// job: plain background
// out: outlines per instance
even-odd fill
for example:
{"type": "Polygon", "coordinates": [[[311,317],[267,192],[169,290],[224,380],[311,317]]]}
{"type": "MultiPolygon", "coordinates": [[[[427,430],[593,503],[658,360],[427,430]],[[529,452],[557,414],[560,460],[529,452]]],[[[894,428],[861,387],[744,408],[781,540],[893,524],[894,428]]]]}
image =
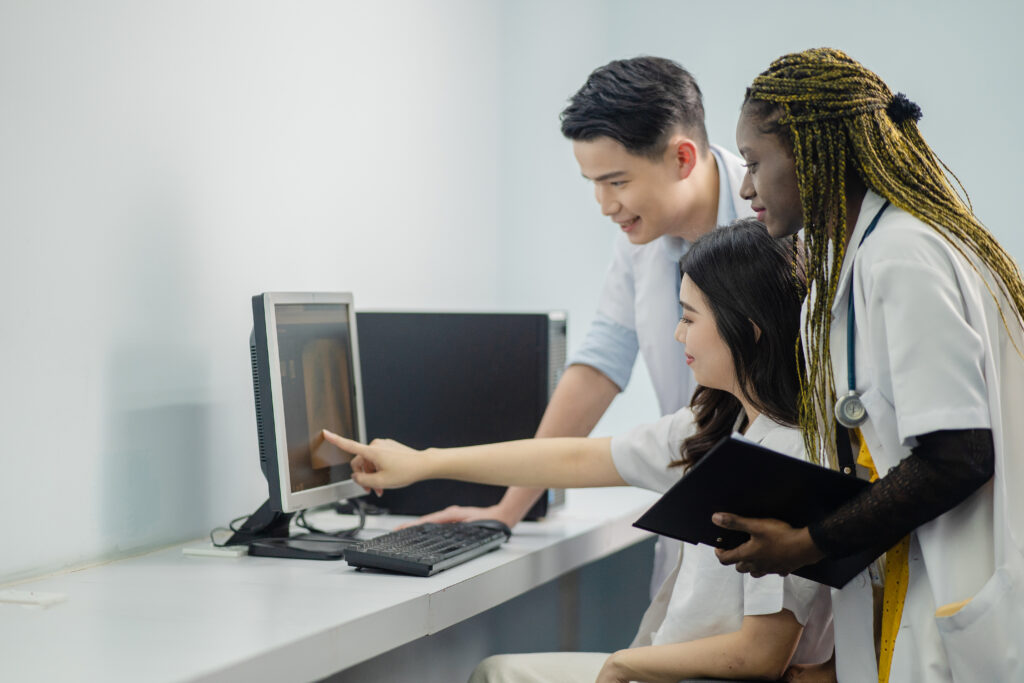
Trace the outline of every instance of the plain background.
{"type": "MultiPolygon", "coordinates": [[[[617,228],[601,215],[558,129],[558,114],[592,69],[612,59],[650,54],[675,58],[694,73],[704,89],[711,140],[734,150],[734,125],[745,86],[782,53],[823,45],[844,49],[923,107],[923,133],[968,189],[977,213],[1018,260],[1024,255],[1013,172],[1023,149],[1016,122],[1020,107],[1019,6],[1002,2],[756,2],[409,0],[358,2],[0,0],[0,282],[6,303],[0,315],[0,511],[6,521],[0,560],[0,583],[189,540],[256,508],[267,494],[258,466],[248,351],[252,294],[275,290],[353,291],[357,306],[449,310],[568,310],[571,347],[580,341],[591,317],[617,228]]],[[[658,416],[645,371],[638,366],[631,385],[597,430],[609,434],[658,416]]]]}

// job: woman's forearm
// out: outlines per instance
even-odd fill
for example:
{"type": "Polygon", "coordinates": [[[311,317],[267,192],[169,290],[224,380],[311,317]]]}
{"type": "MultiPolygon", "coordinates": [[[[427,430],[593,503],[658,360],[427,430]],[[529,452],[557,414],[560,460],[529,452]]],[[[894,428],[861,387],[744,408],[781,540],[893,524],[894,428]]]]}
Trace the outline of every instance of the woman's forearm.
{"type": "Polygon", "coordinates": [[[627,649],[617,652],[610,657],[606,667],[611,669],[609,680],[641,681],[647,683],[674,683],[680,679],[708,677],[712,678],[758,680],[777,680],[783,676],[802,633],[802,628],[788,609],[776,614],[745,617],[742,630],[687,642],[627,649]]]}
{"type": "Polygon", "coordinates": [[[966,429],[933,432],[918,437],[918,445],[901,461],[866,491],[841,506],[827,517],[809,526],[809,532],[816,546],[829,557],[841,557],[873,547],[889,547],[910,532],[956,506],[972,494],[993,476],[995,455],[992,433],[990,429],[966,429]]]}
{"type": "Polygon", "coordinates": [[[614,466],[611,456],[610,438],[571,438],[529,439],[488,445],[442,449],[427,449],[424,453],[427,465],[425,478],[444,478],[498,485],[568,488],[621,485],[625,483],[614,466]]]}

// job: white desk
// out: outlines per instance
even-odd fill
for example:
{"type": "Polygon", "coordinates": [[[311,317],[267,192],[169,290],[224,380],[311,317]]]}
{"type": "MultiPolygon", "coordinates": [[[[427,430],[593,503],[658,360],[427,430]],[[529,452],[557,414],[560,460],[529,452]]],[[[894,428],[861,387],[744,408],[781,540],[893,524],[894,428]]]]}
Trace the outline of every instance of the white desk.
{"type": "MultiPolygon", "coordinates": [[[[463,621],[557,577],[649,537],[630,525],[656,498],[655,494],[631,488],[570,490],[565,506],[541,523],[521,523],[510,540],[498,550],[428,578],[357,572],[344,563],[251,557],[215,558],[184,556],[180,546],[121,561],[19,585],[18,589],[67,594],[67,601],[42,609],[0,603],[0,681],[286,681],[317,680],[463,621]]],[[[400,518],[370,517],[367,526],[391,528],[400,518]]]]}

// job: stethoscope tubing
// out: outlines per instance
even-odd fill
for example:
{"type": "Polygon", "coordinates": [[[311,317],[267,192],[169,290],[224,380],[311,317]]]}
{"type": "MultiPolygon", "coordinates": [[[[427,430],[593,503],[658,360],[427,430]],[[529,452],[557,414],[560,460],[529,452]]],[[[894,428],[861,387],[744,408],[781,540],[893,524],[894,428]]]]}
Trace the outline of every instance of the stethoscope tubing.
{"type": "MultiPolygon", "coordinates": [[[[848,293],[847,342],[847,367],[848,393],[837,398],[835,406],[835,416],[838,422],[846,428],[857,428],[867,420],[867,412],[856,389],[855,358],[855,313],[852,281],[848,293]]],[[[882,214],[890,204],[887,199],[872,220],[858,244],[858,249],[877,226],[882,214]]]]}

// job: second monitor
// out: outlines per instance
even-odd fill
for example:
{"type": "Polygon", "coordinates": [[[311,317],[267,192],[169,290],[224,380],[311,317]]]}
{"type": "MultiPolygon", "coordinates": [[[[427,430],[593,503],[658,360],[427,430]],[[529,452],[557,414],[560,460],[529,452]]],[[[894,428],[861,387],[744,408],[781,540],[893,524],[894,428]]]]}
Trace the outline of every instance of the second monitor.
{"type": "MultiPolygon", "coordinates": [[[[564,367],[566,351],[566,317],[564,313],[469,313],[357,311],[367,440],[389,437],[415,448],[461,446],[533,437],[564,367]]],[[[423,515],[451,505],[488,506],[499,502],[505,488],[445,480],[433,480],[385,492],[381,499],[368,499],[394,514],[423,515]]],[[[528,512],[528,520],[544,516],[549,503],[559,500],[552,491],[528,512]]]]}

